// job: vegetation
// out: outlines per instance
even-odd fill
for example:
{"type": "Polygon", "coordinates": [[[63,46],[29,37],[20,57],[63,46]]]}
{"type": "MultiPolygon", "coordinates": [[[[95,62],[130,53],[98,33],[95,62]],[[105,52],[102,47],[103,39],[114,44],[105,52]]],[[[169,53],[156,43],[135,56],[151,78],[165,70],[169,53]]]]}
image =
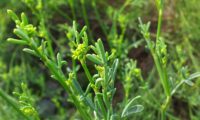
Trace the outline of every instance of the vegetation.
{"type": "Polygon", "coordinates": [[[114,1],[82,0],[27,0],[13,1],[2,0],[0,3],[1,8],[0,13],[1,18],[0,23],[0,48],[0,86],[0,120],[9,119],[18,120],[22,119],[33,120],[64,120],[68,119],[72,120],[76,119],[91,120],[150,120],[154,119],[167,120],[198,120],[200,116],[199,107],[199,85],[200,69],[198,60],[200,57],[198,50],[199,49],[198,34],[200,31],[198,23],[198,6],[200,2],[193,0],[172,1],[158,0],[147,1],[143,0],[118,0],[114,1]]]}

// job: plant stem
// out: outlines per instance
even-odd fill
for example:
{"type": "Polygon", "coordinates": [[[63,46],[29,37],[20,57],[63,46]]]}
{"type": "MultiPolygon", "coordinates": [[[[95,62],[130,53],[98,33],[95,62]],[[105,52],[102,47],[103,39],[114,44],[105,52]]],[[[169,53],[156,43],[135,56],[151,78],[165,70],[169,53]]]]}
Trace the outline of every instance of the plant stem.
{"type": "Polygon", "coordinates": [[[161,110],[161,120],[166,120],[166,111],[170,103],[171,99],[170,95],[169,98],[168,96],[164,104],[162,105],[161,110]]]}
{"type": "Polygon", "coordinates": [[[156,37],[156,41],[159,40],[160,35],[161,31],[162,18],[162,14],[163,10],[161,9],[159,9],[158,12],[159,12],[158,17],[157,31],[156,37]]]}
{"type": "Polygon", "coordinates": [[[107,95],[109,82],[108,73],[108,69],[107,62],[108,61],[104,60],[104,80],[105,78],[104,83],[102,87],[103,87],[103,92],[102,90],[103,94],[103,98],[105,105],[107,109],[107,118],[104,119],[110,119],[110,115],[112,114],[112,102],[110,100],[108,95],[107,95]]]}
{"type": "Polygon", "coordinates": [[[103,103],[102,97],[98,94],[96,94],[98,100],[99,106],[103,114],[105,120],[107,117],[107,113],[103,103]]]}
{"type": "Polygon", "coordinates": [[[86,63],[85,60],[82,60],[81,63],[82,66],[88,79],[91,84],[95,84],[94,83],[93,79],[89,71],[87,65],[86,67],[86,63]]]}
{"type": "MultiPolygon", "coordinates": [[[[157,69],[162,83],[165,93],[166,97],[167,97],[165,103],[162,105],[161,110],[161,119],[164,120],[166,119],[166,111],[170,103],[171,97],[170,88],[168,80],[167,69],[166,71],[166,66],[162,65],[160,61],[161,59],[157,53],[155,52],[156,54],[153,55],[156,66],[157,69]]],[[[158,20],[157,29],[156,38],[156,42],[160,41],[161,27],[162,23],[163,7],[163,0],[158,0],[160,1],[156,1],[157,6],[158,10],[158,20]]]]}
{"type": "Polygon", "coordinates": [[[72,67],[75,78],[77,80],[76,67],[76,62],[73,58],[72,61],[72,67]]]}

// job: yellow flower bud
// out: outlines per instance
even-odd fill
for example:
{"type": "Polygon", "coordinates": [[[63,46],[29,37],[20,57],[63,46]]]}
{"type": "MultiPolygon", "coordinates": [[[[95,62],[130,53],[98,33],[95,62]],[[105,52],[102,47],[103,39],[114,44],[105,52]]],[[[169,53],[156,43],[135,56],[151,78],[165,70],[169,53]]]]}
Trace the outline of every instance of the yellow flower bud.
{"type": "Polygon", "coordinates": [[[20,109],[24,114],[28,116],[33,115],[37,112],[36,111],[33,107],[29,106],[25,107],[24,107],[20,109]]]}
{"type": "Polygon", "coordinates": [[[84,59],[84,57],[85,57],[88,50],[88,48],[84,45],[86,44],[79,44],[75,51],[72,51],[72,55],[73,53],[72,58],[80,60],[84,59]]]}

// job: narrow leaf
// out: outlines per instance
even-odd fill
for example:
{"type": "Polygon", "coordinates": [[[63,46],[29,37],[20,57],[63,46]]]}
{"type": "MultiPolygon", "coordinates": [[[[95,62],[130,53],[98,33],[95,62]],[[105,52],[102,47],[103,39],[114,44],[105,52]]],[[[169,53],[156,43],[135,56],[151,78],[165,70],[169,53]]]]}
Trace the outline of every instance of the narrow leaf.
{"type": "Polygon", "coordinates": [[[144,108],[142,105],[136,105],[129,107],[125,112],[124,110],[121,117],[127,117],[135,113],[141,112],[144,108]]]}
{"type": "Polygon", "coordinates": [[[88,37],[85,31],[83,34],[82,40],[83,39],[85,45],[88,46],[88,37]]]}
{"type": "Polygon", "coordinates": [[[99,87],[101,84],[101,82],[104,80],[101,78],[99,78],[95,80],[95,86],[99,87]]]}
{"type": "Polygon", "coordinates": [[[188,80],[184,80],[184,83],[188,84],[189,86],[193,86],[194,84],[192,81],[188,80]]]}
{"type": "Polygon", "coordinates": [[[137,99],[141,97],[142,96],[137,96],[135,97],[129,102],[128,103],[125,107],[122,112],[121,117],[126,117],[127,113],[128,111],[129,113],[129,110],[132,106],[133,102],[137,99]]]}
{"type": "Polygon", "coordinates": [[[17,39],[12,38],[8,38],[7,41],[11,43],[22,45],[26,45],[29,44],[25,41],[17,39]]]}
{"type": "Polygon", "coordinates": [[[96,64],[101,65],[103,64],[101,60],[99,58],[98,59],[96,55],[87,54],[86,56],[87,58],[88,59],[96,64]]]}
{"type": "Polygon", "coordinates": [[[84,26],[79,34],[79,37],[83,36],[83,35],[86,31],[87,30],[87,26],[84,26]]]}
{"type": "Polygon", "coordinates": [[[14,29],[14,33],[19,37],[27,41],[29,40],[28,34],[27,36],[21,29],[14,29]]]}
{"type": "Polygon", "coordinates": [[[198,73],[194,73],[189,76],[185,81],[184,79],[184,83],[189,84],[187,85],[193,86],[195,84],[190,80],[200,77],[200,72],[196,72],[198,73]]]}
{"type": "Polygon", "coordinates": [[[61,68],[62,64],[61,61],[62,63],[62,59],[60,53],[57,53],[57,63],[59,68],[61,68]]]}
{"type": "Polygon", "coordinates": [[[198,77],[200,77],[200,72],[197,72],[192,74],[185,80],[189,80],[194,79],[198,77]]]}
{"type": "Polygon", "coordinates": [[[23,51],[33,55],[38,56],[34,50],[28,48],[24,48],[23,51]]]}
{"type": "Polygon", "coordinates": [[[106,59],[104,47],[102,42],[99,38],[97,42],[98,44],[98,48],[100,52],[100,54],[104,62],[105,64],[107,60],[106,59]]]}
{"type": "Polygon", "coordinates": [[[11,20],[15,20],[13,21],[19,20],[18,16],[11,10],[7,10],[8,15],[13,19],[11,20]]]}
{"type": "Polygon", "coordinates": [[[106,112],[105,106],[104,106],[102,98],[102,94],[100,93],[96,93],[97,98],[97,102],[100,109],[101,109],[104,116],[106,118],[107,113],[106,112]]]}
{"type": "Polygon", "coordinates": [[[115,59],[112,66],[112,70],[111,79],[114,80],[115,78],[116,73],[119,61],[118,59],[115,59]]]}
{"type": "Polygon", "coordinates": [[[24,14],[26,13],[21,13],[21,19],[25,26],[26,25],[28,24],[28,19],[26,15],[24,14]]]}
{"type": "Polygon", "coordinates": [[[97,48],[93,47],[95,46],[90,46],[91,49],[97,54],[98,54],[98,52],[97,48]]]}

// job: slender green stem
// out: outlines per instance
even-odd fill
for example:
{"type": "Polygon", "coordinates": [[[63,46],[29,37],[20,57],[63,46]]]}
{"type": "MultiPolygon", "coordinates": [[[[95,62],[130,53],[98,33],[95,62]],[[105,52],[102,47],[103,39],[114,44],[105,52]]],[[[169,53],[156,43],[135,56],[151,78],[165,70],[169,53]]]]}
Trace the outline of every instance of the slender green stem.
{"type": "Polygon", "coordinates": [[[168,83],[166,78],[168,78],[164,75],[166,74],[162,67],[162,66],[157,55],[153,53],[152,52],[153,56],[153,57],[156,67],[157,70],[162,84],[165,92],[166,96],[170,96],[170,91],[168,83]]]}
{"type": "Polygon", "coordinates": [[[73,66],[73,72],[76,80],[77,80],[76,67],[76,62],[73,58],[72,61],[72,66],[73,64],[72,68],[73,66]]]}
{"type": "Polygon", "coordinates": [[[170,103],[171,99],[170,95],[169,98],[168,96],[164,104],[162,105],[161,110],[161,120],[166,120],[166,111],[170,103]]]}
{"type": "Polygon", "coordinates": [[[160,9],[157,11],[159,12],[158,16],[158,20],[157,29],[156,40],[159,40],[161,32],[161,28],[162,20],[162,15],[163,11],[164,10],[160,9]]]}
{"type": "Polygon", "coordinates": [[[107,113],[103,103],[102,98],[100,95],[101,94],[97,94],[98,103],[101,110],[103,114],[105,120],[107,117],[107,113]]]}
{"type": "Polygon", "coordinates": [[[90,73],[86,64],[85,60],[82,60],[81,63],[82,66],[88,79],[90,82],[90,83],[94,84],[94,81],[90,73]]]}
{"type": "Polygon", "coordinates": [[[104,75],[105,73],[104,77],[105,75],[105,80],[103,88],[104,89],[103,92],[104,101],[107,108],[107,112],[108,110],[107,115],[107,116],[111,116],[109,115],[113,113],[111,113],[112,105],[112,104],[110,100],[109,99],[108,94],[107,96],[108,88],[108,83],[109,85],[108,81],[109,83],[108,78],[108,68],[106,60],[104,64],[105,64],[104,67],[105,71],[104,75]]]}
{"type": "MultiPolygon", "coordinates": [[[[161,64],[160,61],[161,58],[159,58],[159,55],[155,54],[154,56],[155,60],[154,58],[156,65],[157,69],[159,73],[160,78],[162,82],[165,92],[167,97],[170,96],[170,88],[168,80],[167,71],[166,72],[166,67],[161,64]]],[[[159,41],[161,32],[162,17],[163,11],[163,1],[161,0],[160,0],[159,4],[160,2],[158,9],[159,7],[158,12],[159,12],[158,15],[158,23],[157,27],[156,42],[157,42],[159,41]]]]}
{"type": "MultiPolygon", "coordinates": [[[[171,96],[169,83],[168,81],[168,77],[167,73],[166,66],[162,65],[160,61],[161,59],[157,53],[155,51],[156,55],[155,53],[153,56],[156,66],[157,69],[162,83],[166,96],[167,97],[165,102],[162,106],[161,111],[161,119],[164,120],[166,119],[166,111],[170,103],[171,96]]],[[[161,28],[162,22],[163,6],[163,0],[158,0],[160,1],[156,1],[157,6],[158,10],[158,22],[157,27],[156,42],[159,42],[160,40],[161,28]]]]}

